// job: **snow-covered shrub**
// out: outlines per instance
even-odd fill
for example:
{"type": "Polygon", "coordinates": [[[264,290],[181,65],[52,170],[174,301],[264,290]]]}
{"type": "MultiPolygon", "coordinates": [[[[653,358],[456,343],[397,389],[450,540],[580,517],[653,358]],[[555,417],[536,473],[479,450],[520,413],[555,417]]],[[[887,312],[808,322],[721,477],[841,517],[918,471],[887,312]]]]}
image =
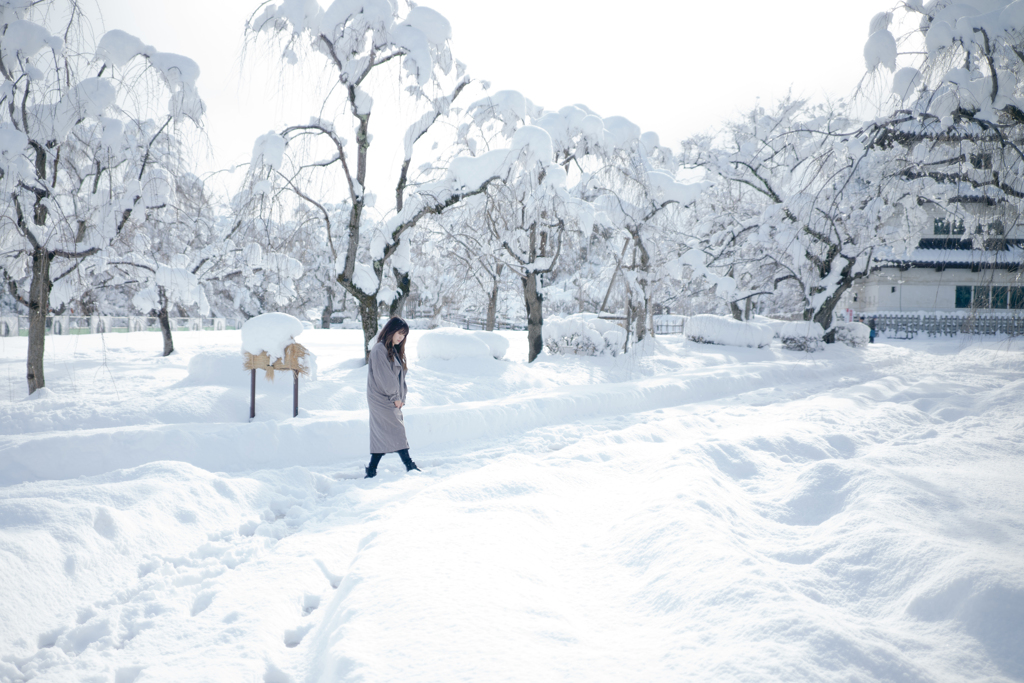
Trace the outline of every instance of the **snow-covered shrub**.
{"type": "Polygon", "coordinates": [[[766,325],[772,328],[775,338],[778,338],[783,326],[789,323],[789,321],[777,319],[759,315],[753,315],[753,322],[760,324],[766,325]]]}
{"type": "Polygon", "coordinates": [[[218,386],[240,388],[247,388],[249,381],[248,373],[240,372],[240,356],[237,351],[223,350],[199,352],[192,356],[187,367],[188,377],[180,383],[184,385],[209,386],[218,386]]]}
{"type": "Polygon", "coordinates": [[[544,323],[543,334],[548,351],[553,354],[596,355],[609,354],[615,356],[621,350],[626,338],[625,330],[613,322],[601,319],[595,314],[584,313],[561,317],[551,317],[544,323]]]}
{"type": "Polygon", "coordinates": [[[492,350],[487,341],[480,337],[480,333],[454,328],[438,328],[417,334],[417,352],[419,360],[430,359],[450,360],[458,358],[493,358],[492,350]]]}
{"type": "Polygon", "coordinates": [[[867,325],[857,322],[842,322],[835,324],[836,335],[834,340],[855,348],[866,346],[870,340],[870,329],[867,325]]]}
{"type": "Polygon", "coordinates": [[[472,331],[473,335],[487,344],[490,350],[492,357],[496,359],[502,359],[509,347],[509,341],[503,336],[495,332],[489,331],[472,331]]]}
{"type": "Polygon", "coordinates": [[[685,337],[690,340],[702,343],[761,348],[770,345],[774,332],[770,326],[758,323],[738,321],[731,317],[706,314],[691,316],[687,321],[684,330],[685,337]]]}
{"type": "Polygon", "coordinates": [[[779,336],[785,348],[798,351],[814,352],[823,349],[824,330],[819,323],[811,321],[798,321],[784,324],[779,331],[779,336]]]}
{"type": "Polygon", "coordinates": [[[403,318],[411,330],[424,330],[433,329],[434,326],[434,318],[424,317],[422,318],[403,318]]]}

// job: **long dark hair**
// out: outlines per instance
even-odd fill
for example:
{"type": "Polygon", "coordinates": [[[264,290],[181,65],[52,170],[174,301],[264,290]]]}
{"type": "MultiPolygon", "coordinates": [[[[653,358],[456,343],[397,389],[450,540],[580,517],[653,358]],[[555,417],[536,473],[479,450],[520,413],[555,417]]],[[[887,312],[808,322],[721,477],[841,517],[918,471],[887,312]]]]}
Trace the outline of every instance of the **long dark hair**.
{"type": "Polygon", "coordinates": [[[404,369],[407,369],[405,350],[406,341],[408,340],[409,328],[408,324],[402,319],[398,317],[392,317],[384,326],[378,336],[377,341],[383,343],[387,351],[389,361],[393,362],[396,356],[404,369]],[[397,332],[401,332],[405,335],[400,344],[395,345],[393,342],[393,337],[397,332]]]}

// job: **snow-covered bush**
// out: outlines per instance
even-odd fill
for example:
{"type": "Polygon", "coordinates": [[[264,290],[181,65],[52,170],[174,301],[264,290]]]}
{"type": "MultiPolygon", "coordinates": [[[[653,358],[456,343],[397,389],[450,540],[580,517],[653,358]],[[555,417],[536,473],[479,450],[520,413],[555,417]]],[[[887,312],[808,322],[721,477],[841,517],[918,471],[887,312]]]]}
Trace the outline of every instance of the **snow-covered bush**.
{"type": "Polygon", "coordinates": [[[753,318],[753,322],[760,324],[766,325],[772,328],[775,338],[778,338],[781,331],[784,325],[788,324],[789,321],[776,319],[759,315],[755,315],[753,318]]]}
{"type": "Polygon", "coordinates": [[[417,334],[417,352],[420,360],[431,359],[450,360],[458,358],[490,358],[495,357],[491,347],[485,339],[480,336],[481,332],[468,331],[457,328],[439,328],[417,334]]]}
{"type": "Polygon", "coordinates": [[[784,347],[791,350],[814,352],[823,349],[824,330],[819,323],[811,321],[786,322],[781,328],[778,333],[784,347]]]}
{"type": "Polygon", "coordinates": [[[487,344],[490,350],[492,357],[496,359],[502,359],[509,347],[509,341],[503,336],[495,332],[489,331],[472,331],[473,335],[487,344]]]}
{"type": "Polygon", "coordinates": [[[855,348],[866,346],[870,340],[870,329],[867,325],[857,322],[845,322],[835,324],[836,333],[835,340],[855,348]]]}
{"type": "Polygon", "coordinates": [[[690,340],[702,343],[761,348],[770,345],[774,332],[770,326],[758,323],[738,321],[730,317],[705,314],[691,316],[687,321],[684,330],[685,337],[690,340]]]}
{"type": "Polygon", "coordinates": [[[552,354],[598,355],[609,354],[615,356],[622,349],[626,335],[625,330],[613,322],[600,319],[596,314],[577,314],[561,318],[557,317],[550,318],[543,324],[543,332],[547,349],[552,354]]]}
{"type": "Polygon", "coordinates": [[[184,385],[207,386],[218,386],[240,388],[246,388],[249,380],[246,373],[239,372],[239,355],[237,351],[227,350],[213,350],[196,353],[189,361],[187,368],[187,378],[180,383],[184,385]]]}

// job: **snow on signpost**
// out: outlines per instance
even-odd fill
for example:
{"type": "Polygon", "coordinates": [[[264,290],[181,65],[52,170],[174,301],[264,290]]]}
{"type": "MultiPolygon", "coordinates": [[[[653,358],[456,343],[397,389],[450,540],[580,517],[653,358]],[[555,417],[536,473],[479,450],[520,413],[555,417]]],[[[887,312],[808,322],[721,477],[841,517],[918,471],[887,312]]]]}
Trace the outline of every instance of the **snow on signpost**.
{"type": "Polygon", "coordinates": [[[255,418],[255,401],[256,369],[264,369],[266,378],[272,382],[275,371],[291,371],[293,375],[293,417],[298,416],[298,397],[299,375],[306,375],[315,381],[316,373],[315,355],[293,339],[303,332],[303,324],[296,318],[287,314],[274,312],[263,314],[250,319],[243,324],[241,331],[244,368],[251,372],[250,421],[255,418]]]}

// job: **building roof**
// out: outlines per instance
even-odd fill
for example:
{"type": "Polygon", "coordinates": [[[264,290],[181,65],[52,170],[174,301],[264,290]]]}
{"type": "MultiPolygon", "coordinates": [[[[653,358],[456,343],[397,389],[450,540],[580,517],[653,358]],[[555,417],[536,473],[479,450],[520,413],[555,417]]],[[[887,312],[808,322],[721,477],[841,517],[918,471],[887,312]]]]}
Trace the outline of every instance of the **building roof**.
{"type": "Polygon", "coordinates": [[[991,249],[975,249],[972,240],[968,239],[925,238],[920,241],[918,247],[908,252],[902,253],[896,250],[888,249],[876,253],[874,260],[878,266],[907,267],[925,267],[999,269],[1013,269],[1024,265],[1024,240],[1008,239],[990,243],[991,249]]]}

